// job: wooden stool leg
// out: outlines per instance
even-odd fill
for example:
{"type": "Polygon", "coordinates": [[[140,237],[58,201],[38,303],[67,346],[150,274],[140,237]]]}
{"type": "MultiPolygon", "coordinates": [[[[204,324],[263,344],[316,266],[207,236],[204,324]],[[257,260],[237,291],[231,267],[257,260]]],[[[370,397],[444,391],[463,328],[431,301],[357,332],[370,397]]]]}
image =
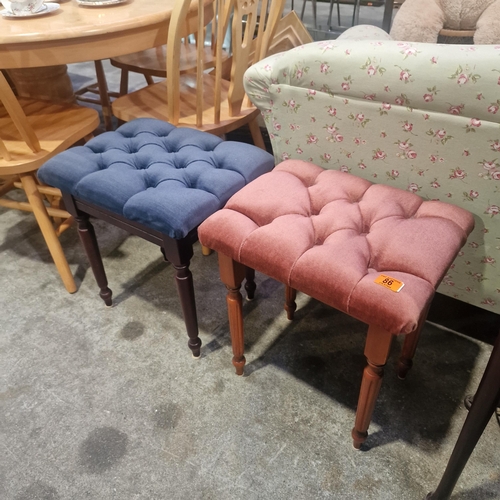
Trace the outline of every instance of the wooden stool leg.
{"type": "Polygon", "coordinates": [[[388,358],[393,335],[384,329],[370,325],[368,331],[364,354],[367,359],[367,365],[364,370],[363,375],[356,414],[355,425],[352,431],[353,445],[355,449],[359,449],[361,445],[366,439],[368,434],[367,432],[382,382],[384,367],[388,358]]]}
{"type": "Polygon", "coordinates": [[[244,367],[246,361],[244,355],[244,335],[242,305],[242,295],[239,291],[246,272],[246,267],[223,254],[219,253],[219,260],[220,276],[228,291],[226,298],[233,354],[232,362],[236,369],[236,375],[242,375],[244,367]]]}
{"type": "Polygon", "coordinates": [[[284,308],[287,313],[287,320],[293,320],[295,311],[297,307],[296,302],[296,290],[290,286],[286,285],[285,292],[285,304],[284,308]]]}
{"type": "Polygon", "coordinates": [[[202,254],[202,255],[207,256],[211,255],[212,251],[213,250],[209,248],[202,245],[201,244],[202,254]]]}
{"type": "Polygon", "coordinates": [[[176,270],[176,276],[175,276],[178,293],[180,300],[187,332],[189,337],[188,346],[191,350],[194,358],[200,358],[202,340],[198,337],[198,324],[192,274],[189,268],[189,263],[182,265],[172,265],[176,270]]]}
{"type": "Polygon", "coordinates": [[[434,493],[430,493],[426,498],[433,500],[448,500],[470,456],[490,419],[500,401],[500,333],[497,338],[491,355],[468,414],[440,483],[434,493]]]}
{"type": "Polygon", "coordinates": [[[254,268],[246,267],[245,272],[246,272],[245,277],[245,283],[244,287],[247,293],[247,300],[250,301],[254,299],[256,287],[255,278],[255,272],[254,268]]]}
{"type": "Polygon", "coordinates": [[[416,329],[411,333],[406,335],[399,360],[398,359],[397,372],[398,378],[403,380],[413,365],[413,358],[415,354],[423,327],[425,323],[428,311],[428,307],[422,315],[422,316],[416,329]]]}
{"type": "Polygon", "coordinates": [[[48,214],[41,195],[37,188],[36,182],[32,174],[22,174],[20,177],[22,185],[41,231],[53,260],[60,275],[66,290],[70,293],[76,292],[77,288],[71,271],[51,220],[48,214]]]}
{"type": "Polygon", "coordinates": [[[79,238],[84,248],[95,278],[100,290],[99,295],[108,307],[112,307],[112,292],[108,287],[108,283],[96,237],[93,225],[91,223],[88,215],[80,212],[75,215],[74,216],[77,223],[79,238]]]}

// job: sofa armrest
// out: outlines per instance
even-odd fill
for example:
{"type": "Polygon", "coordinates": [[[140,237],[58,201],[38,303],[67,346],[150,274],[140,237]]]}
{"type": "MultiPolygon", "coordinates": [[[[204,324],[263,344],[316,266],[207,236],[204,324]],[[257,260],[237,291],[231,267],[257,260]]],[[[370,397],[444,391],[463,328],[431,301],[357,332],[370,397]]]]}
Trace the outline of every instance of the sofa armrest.
{"type": "Polygon", "coordinates": [[[500,93],[500,46],[487,45],[473,46],[400,42],[392,40],[368,40],[339,39],[310,43],[265,59],[248,69],[245,75],[245,88],[251,100],[265,113],[269,108],[269,89],[274,85],[287,85],[313,91],[318,91],[345,98],[363,99],[403,106],[424,111],[431,111],[462,115],[471,118],[500,122],[500,113],[495,113],[500,93]]]}

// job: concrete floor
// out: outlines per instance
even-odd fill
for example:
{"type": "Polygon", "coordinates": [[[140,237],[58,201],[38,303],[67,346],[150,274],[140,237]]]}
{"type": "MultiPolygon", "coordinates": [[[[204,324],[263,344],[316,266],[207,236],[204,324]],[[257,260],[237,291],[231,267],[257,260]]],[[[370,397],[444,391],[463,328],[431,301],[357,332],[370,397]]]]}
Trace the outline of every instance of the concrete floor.
{"type": "MultiPolygon", "coordinates": [[[[236,377],[232,366],[224,288],[219,281],[216,255],[203,257],[197,245],[192,263],[203,347],[200,361],[191,358],[174,283],[172,267],[163,262],[158,247],[99,222],[95,225],[115,302],[114,308],[106,308],[97,294],[97,288],[73,227],[60,238],[80,289],[73,296],[65,292],[32,215],[0,208],[0,304],[2,332],[0,339],[0,500],[36,500],[293,499],[419,500],[436,487],[466,415],[462,398],[475,390],[491,351],[490,343],[499,328],[499,318],[438,295],[426,325],[413,367],[406,381],[398,380],[393,369],[400,343],[395,343],[364,450],[354,451],[350,438],[363,366],[364,325],[301,294],[295,322],[288,322],[282,308],[284,293],[282,285],[258,273],[256,300],[245,304],[247,366],[245,377],[236,377]]],[[[492,419],[465,469],[452,498],[458,500],[500,500],[500,425],[492,419]]],[[[91,78],[92,65],[76,65],[69,68],[75,85],[91,78]]],[[[109,72],[110,86],[116,83],[116,74],[109,72]]]]}

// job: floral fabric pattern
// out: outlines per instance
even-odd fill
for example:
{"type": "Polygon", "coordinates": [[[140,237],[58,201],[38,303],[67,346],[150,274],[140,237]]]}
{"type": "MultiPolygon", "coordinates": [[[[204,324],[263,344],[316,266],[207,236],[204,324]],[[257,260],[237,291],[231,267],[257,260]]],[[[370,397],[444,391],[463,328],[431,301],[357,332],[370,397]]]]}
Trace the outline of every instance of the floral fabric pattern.
{"type": "Polygon", "coordinates": [[[291,157],[310,161],[325,168],[346,171],[372,181],[384,183],[416,193],[425,199],[445,201],[463,207],[474,214],[476,225],[466,244],[444,278],[439,292],[500,314],[500,45],[445,45],[388,41],[387,34],[378,28],[357,26],[338,39],[307,44],[263,60],[248,70],[245,76],[247,94],[261,110],[270,135],[277,163],[291,157]]]}

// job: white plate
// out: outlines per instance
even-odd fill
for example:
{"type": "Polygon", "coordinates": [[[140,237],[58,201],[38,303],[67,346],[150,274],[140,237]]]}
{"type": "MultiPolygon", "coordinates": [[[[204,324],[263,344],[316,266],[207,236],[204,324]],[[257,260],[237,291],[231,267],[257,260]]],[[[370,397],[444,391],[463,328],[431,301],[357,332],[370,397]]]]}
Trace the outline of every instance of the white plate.
{"type": "Polygon", "coordinates": [[[76,1],[79,5],[86,6],[91,6],[96,7],[113,5],[123,3],[129,0],[76,0],[76,1]]]}
{"type": "Polygon", "coordinates": [[[1,16],[13,19],[18,18],[22,18],[38,16],[47,14],[55,11],[59,9],[60,5],[56,3],[45,3],[42,8],[38,11],[34,13],[28,13],[15,15],[9,11],[5,9],[0,12],[1,16]]]}

